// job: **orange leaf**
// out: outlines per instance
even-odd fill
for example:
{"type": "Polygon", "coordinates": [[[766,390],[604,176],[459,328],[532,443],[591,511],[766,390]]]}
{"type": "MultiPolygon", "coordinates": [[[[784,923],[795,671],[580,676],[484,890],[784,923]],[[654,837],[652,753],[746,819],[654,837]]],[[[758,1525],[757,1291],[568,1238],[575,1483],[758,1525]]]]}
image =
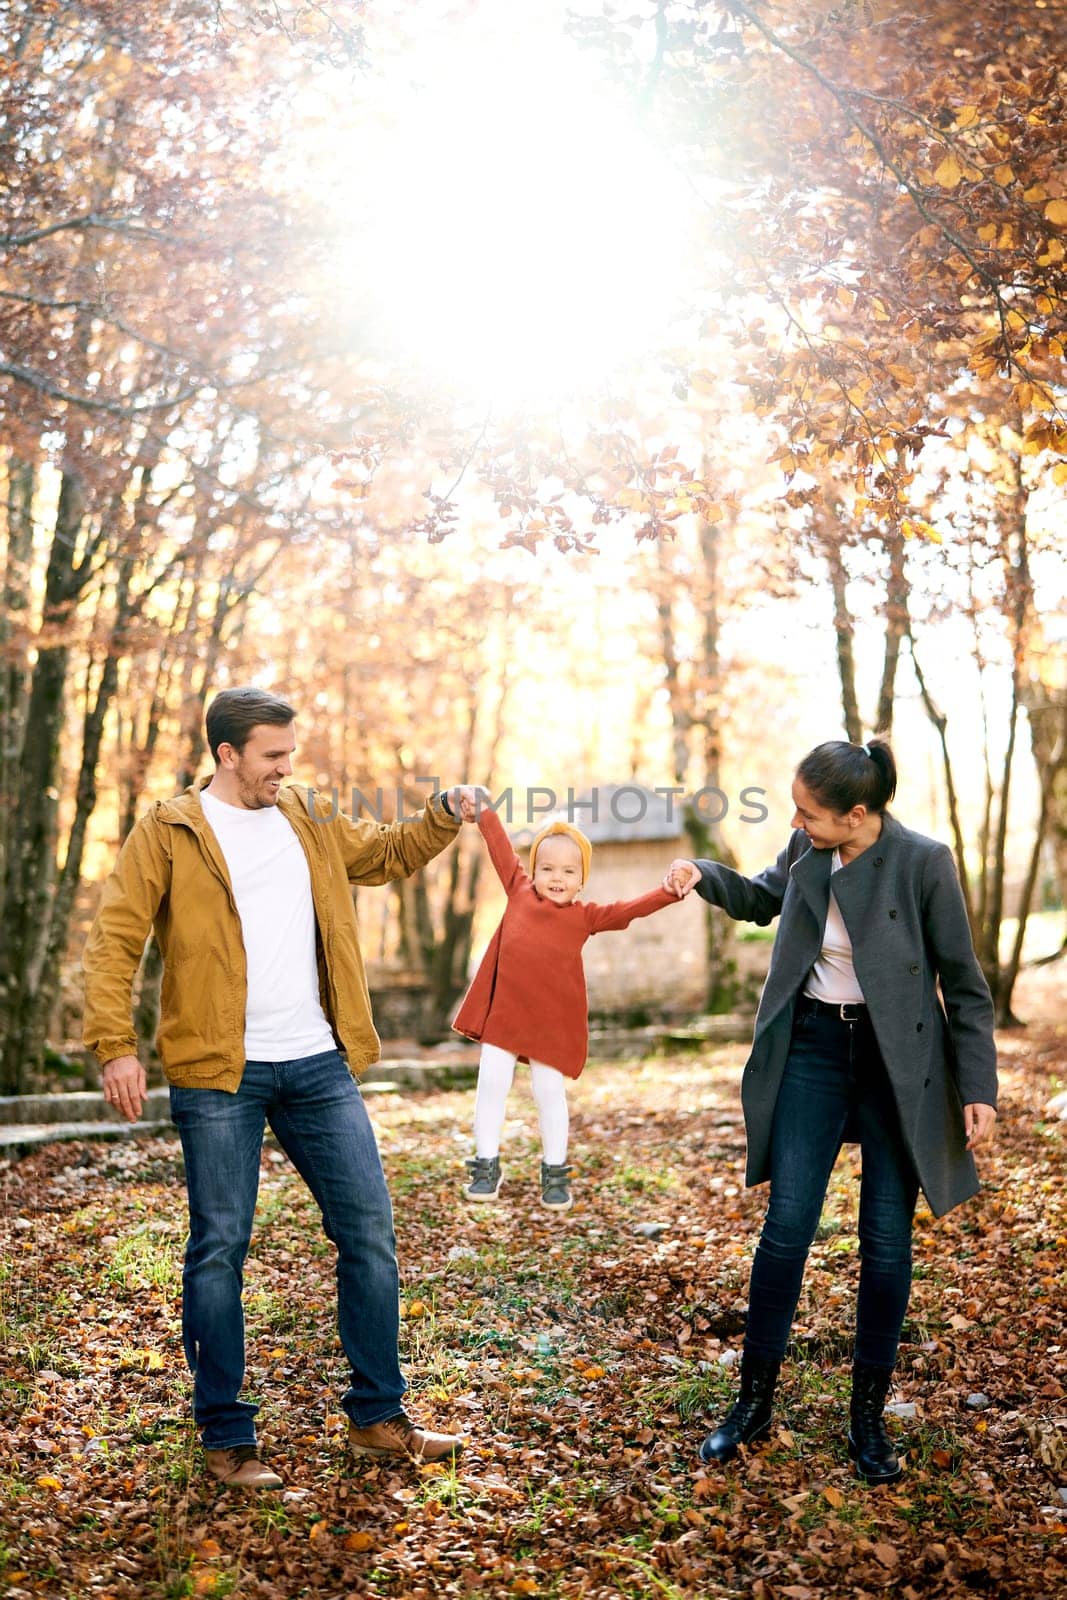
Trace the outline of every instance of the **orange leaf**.
{"type": "Polygon", "coordinates": [[[949,189],[956,187],[963,176],[963,170],[954,154],[950,153],[943,158],[933,173],[934,182],[940,186],[949,189]]]}
{"type": "Polygon", "coordinates": [[[36,1478],[36,1483],[40,1487],[55,1491],[62,1490],[63,1485],[60,1479],[52,1475],[43,1475],[36,1478]]]}
{"type": "Polygon", "coordinates": [[[1047,220],[1058,225],[1067,224],[1067,200],[1061,199],[1050,200],[1045,209],[1044,214],[1047,220]]]}
{"type": "MultiPolygon", "coordinates": [[[[353,1551],[363,1552],[375,1548],[375,1536],[365,1530],[358,1530],[348,1535],[343,1542],[345,1549],[353,1551]]],[[[398,1529],[406,1525],[400,1524],[398,1529]]]]}

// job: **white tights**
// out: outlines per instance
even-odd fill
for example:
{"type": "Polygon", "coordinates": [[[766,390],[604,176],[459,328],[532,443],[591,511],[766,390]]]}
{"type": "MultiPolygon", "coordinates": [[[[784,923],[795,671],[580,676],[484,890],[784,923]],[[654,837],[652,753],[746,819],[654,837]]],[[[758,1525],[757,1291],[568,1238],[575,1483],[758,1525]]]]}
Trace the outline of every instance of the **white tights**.
{"type": "MultiPolygon", "coordinates": [[[[499,1155],[508,1095],[512,1085],[517,1055],[485,1042],[481,1049],[474,1122],[476,1157],[491,1158],[499,1155]]],[[[569,1129],[569,1114],[566,1095],[566,1080],[560,1071],[532,1060],[530,1064],[533,1095],[538,1109],[544,1161],[551,1166],[566,1163],[569,1129]]]]}

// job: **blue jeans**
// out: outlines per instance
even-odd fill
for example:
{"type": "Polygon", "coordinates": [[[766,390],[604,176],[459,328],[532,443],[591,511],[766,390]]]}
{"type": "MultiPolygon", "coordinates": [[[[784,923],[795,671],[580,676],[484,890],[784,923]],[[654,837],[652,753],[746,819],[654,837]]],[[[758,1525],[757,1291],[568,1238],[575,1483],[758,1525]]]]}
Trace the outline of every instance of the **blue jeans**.
{"type": "Polygon", "coordinates": [[[256,1405],[237,1399],[244,1380],[245,1348],[242,1300],[243,1268],[251,1237],[265,1124],[269,1125],[320,1206],[326,1235],[337,1247],[338,1322],[341,1342],[352,1372],[343,1407],[358,1426],[368,1426],[397,1413],[405,1388],[398,1357],[399,1287],[391,1206],[374,1135],[360,1092],[338,1051],[334,1050],[302,1059],[273,1063],[248,1061],[237,1094],[211,1089],[170,1087],[170,1106],[184,1152],[190,1228],[183,1275],[183,1343],[194,1382],[194,1417],[207,1450],[254,1443],[256,1405]]]}
{"type": "Polygon", "coordinates": [[[903,1141],[892,1089],[868,1019],[849,1024],[805,1010],[801,999],[772,1126],[770,1199],[752,1268],[746,1351],[774,1362],[783,1358],[799,1297],[806,1258],[817,1229],[830,1174],[844,1138],[857,1139],[861,1149],[861,1179],[858,1229],[861,1261],[856,1318],[855,1356],[860,1362],[893,1367],[911,1286],[911,1230],[918,1189],[916,1171],[903,1141]]]}

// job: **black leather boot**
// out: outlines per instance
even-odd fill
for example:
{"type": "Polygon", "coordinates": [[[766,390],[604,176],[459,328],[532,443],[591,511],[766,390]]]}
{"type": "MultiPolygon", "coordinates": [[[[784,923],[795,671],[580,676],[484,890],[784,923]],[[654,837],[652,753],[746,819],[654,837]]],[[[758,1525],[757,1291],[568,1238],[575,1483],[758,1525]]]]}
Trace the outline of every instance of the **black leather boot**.
{"type": "Polygon", "coordinates": [[[901,1477],[903,1470],[883,1420],[884,1407],[892,1379],[893,1368],[879,1367],[856,1361],[853,1366],[852,1391],[848,1448],[859,1476],[872,1485],[894,1482],[901,1477]]]}
{"type": "Polygon", "coordinates": [[[741,1384],[738,1398],[720,1426],[705,1438],[700,1450],[700,1458],[706,1462],[726,1462],[735,1457],[741,1445],[747,1445],[765,1436],[769,1432],[773,1397],[781,1363],[743,1353],[741,1365],[741,1384]]]}

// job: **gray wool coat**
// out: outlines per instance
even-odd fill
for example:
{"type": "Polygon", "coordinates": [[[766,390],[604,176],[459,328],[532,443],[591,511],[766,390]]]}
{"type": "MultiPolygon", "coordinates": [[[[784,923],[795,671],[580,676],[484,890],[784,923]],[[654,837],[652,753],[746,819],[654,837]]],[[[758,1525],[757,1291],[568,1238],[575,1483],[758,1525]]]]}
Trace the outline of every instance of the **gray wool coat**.
{"type": "MultiPolygon", "coordinates": [[[[996,1106],[997,1085],[993,1002],[973,949],[968,919],[952,853],[946,845],[908,830],[886,813],[878,841],[833,875],[833,890],[852,944],[855,970],[894,1093],[904,1138],[932,1213],[938,1217],[978,1192],[974,1158],[965,1148],[962,1106],[973,1102],[996,1106]]],[[[741,1081],[748,1147],[746,1185],[768,1180],[772,1120],[789,1048],[795,1005],[820,949],[829,903],[832,851],[815,849],[804,830],[795,830],[774,865],[751,879],[717,862],[701,860],[698,894],[733,918],[765,925],[780,915],[771,964],[758,1009],[752,1048],[741,1081]]]]}

